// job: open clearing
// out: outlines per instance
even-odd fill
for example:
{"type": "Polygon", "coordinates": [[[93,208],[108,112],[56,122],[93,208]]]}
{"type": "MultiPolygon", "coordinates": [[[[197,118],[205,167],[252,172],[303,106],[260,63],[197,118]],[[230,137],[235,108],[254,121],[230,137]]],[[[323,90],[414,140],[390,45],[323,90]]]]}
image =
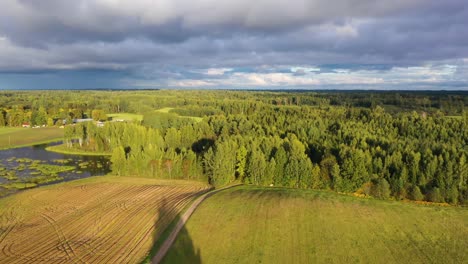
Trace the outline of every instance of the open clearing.
{"type": "Polygon", "coordinates": [[[156,110],[156,112],[167,113],[168,113],[173,109],[175,108],[170,107],[166,107],[164,108],[163,108],[156,110]]]}
{"type": "Polygon", "coordinates": [[[53,127],[41,128],[10,128],[0,127],[0,149],[3,149],[13,147],[18,147],[43,143],[59,140],[63,140],[63,129],[53,127]]]}
{"type": "Polygon", "coordinates": [[[175,181],[104,176],[90,178],[28,190],[5,198],[0,199],[0,263],[135,263],[142,260],[149,252],[153,243],[166,227],[195,196],[209,189],[208,185],[202,183],[189,181],[175,181]]]}
{"type": "Polygon", "coordinates": [[[359,198],[336,194],[324,191],[302,190],[242,186],[217,193],[204,201],[187,222],[186,229],[180,233],[175,243],[164,259],[163,263],[357,263],[465,263],[468,258],[468,210],[464,208],[427,206],[408,203],[359,198]]]}
{"type": "Polygon", "coordinates": [[[142,121],[143,119],[143,115],[139,114],[127,113],[111,113],[113,114],[108,114],[106,115],[114,120],[118,120],[131,121],[142,121]]]}
{"type": "Polygon", "coordinates": [[[194,116],[183,116],[173,112],[170,111],[174,109],[174,108],[169,107],[165,107],[157,110],[154,112],[165,113],[171,113],[179,117],[180,118],[184,118],[193,120],[195,122],[200,122],[204,119],[203,118],[194,116]]]}

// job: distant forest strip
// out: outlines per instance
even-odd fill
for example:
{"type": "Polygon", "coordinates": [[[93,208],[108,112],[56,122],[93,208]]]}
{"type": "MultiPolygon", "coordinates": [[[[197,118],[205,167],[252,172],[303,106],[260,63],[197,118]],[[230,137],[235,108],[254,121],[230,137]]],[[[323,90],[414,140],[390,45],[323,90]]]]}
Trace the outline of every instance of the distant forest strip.
{"type": "Polygon", "coordinates": [[[0,92],[0,126],[18,126],[25,122],[37,125],[45,124],[52,126],[62,125],[65,119],[64,142],[68,148],[112,153],[113,174],[160,178],[204,180],[215,186],[222,186],[233,182],[301,188],[324,189],[386,199],[390,198],[466,205],[468,198],[467,181],[468,177],[468,92],[295,92],[219,91],[22,91],[21,92],[0,92]],[[143,121],[112,122],[107,118],[106,113],[130,113],[143,115],[143,121]],[[70,125],[76,118],[91,118],[105,123],[87,122],[70,125]],[[30,100],[37,96],[40,100],[30,100]]]}

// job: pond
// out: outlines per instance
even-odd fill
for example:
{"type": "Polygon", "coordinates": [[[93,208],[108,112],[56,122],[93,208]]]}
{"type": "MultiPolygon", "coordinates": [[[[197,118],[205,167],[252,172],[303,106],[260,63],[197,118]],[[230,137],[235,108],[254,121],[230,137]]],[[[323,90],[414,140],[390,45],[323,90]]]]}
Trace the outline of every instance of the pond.
{"type": "Polygon", "coordinates": [[[104,175],[110,172],[110,161],[108,156],[93,156],[64,154],[47,151],[45,148],[49,146],[58,144],[60,143],[49,143],[26,147],[3,150],[0,150],[0,197],[18,190],[48,184],[94,176],[104,175]]]}

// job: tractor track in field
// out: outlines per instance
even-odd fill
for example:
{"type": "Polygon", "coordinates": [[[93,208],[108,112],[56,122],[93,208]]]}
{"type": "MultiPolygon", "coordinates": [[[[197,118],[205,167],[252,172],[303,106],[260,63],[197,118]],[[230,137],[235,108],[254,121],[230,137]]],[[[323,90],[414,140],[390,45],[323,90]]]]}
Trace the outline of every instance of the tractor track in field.
{"type": "Polygon", "coordinates": [[[57,224],[56,220],[49,216],[45,214],[42,214],[41,217],[42,217],[52,226],[59,241],[60,245],[60,246],[66,254],[70,260],[76,263],[76,261],[83,263],[85,263],[76,253],[74,249],[70,244],[61,227],[57,224]]]}
{"type": "Polygon", "coordinates": [[[242,185],[243,184],[237,184],[218,189],[212,190],[203,194],[195,200],[191,206],[185,211],[178,221],[176,225],[172,231],[163,243],[159,248],[157,252],[151,260],[151,263],[155,264],[159,264],[167,253],[172,245],[175,241],[179,232],[183,228],[190,217],[199,205],[206,199],[212,195],[218,192],[231,188],[242,185]]]}
{"type": "Polygon", "coordinates": [[[0,209],[0,263],[126,263],[137,262],[146,255],[150,248],[155,234],[160,234],[185,207],[196,197],[205,192],[209,186],[195,183],[174,185],[156,181],[154,184],[122,184],[105,182],[85,187],[81,186],[64,187],[59,192],[55,189],[49,191],[33,190],[24,193],[21,199],[28,201],[28,206],[32,206],[32,212],[28,209],[15,207],[15,215],[8,214],[13,208],[5,207],[4,212],[0,209]]]}

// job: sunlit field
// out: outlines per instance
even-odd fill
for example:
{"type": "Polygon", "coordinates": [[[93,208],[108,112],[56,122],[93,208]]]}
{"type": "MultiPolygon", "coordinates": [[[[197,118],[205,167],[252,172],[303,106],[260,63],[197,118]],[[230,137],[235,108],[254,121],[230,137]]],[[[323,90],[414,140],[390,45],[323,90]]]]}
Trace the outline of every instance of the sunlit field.
{"type": "Polygon", "coordinates": [[[165,263],[264,263],[460,263],[465,262],[468,257],[468,212],[466,208],[428,206],[398,202],[359,198],[322,191],[267,188],[245,186],[223,191],[207,199],[197,210],[186,225],[186,231],[180,235],[165,259],[165,263]]]}
{"type": "Polygon", "coordinates": [[[159,235],[185,206],[198,194],[207,190],[208,186],[202,183],[187,181],[172,181],[104,176],[91,178],[24,191],[0,200],[0,263],[54,263],[58,262],[75,263],[136,263],[144,258],[159,235]]]}
{"type": "Polygon", "coordinates": [[[0,127],[0,149],[8,148],[13,147],[17,147],[49,142],[57,140],[57,141],[62,140],[63,136],[63,129],[57,128],[20,128],[0,127]]]}

